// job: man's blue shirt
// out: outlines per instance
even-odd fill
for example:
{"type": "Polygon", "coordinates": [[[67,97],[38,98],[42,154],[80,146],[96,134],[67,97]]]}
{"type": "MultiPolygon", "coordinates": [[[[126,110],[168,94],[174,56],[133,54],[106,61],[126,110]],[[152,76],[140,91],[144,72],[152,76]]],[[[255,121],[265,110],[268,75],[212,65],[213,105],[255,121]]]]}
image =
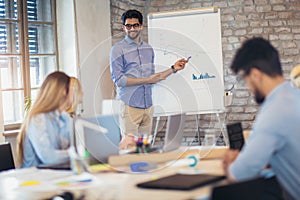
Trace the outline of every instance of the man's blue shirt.
{"type": "Polygon", "coordinates": [[[243,180],[255,177],[269,164],[270,164],[278,180],[283,188],[294,198],[299,198],[300,194],[300,164],[299,160],[300,150],[300,90],[291,86],[291,83],[285,82],[276,87],[266,98],[265,101],[260,109],[253,127],[253,132],[249,137],[249,139],[236,160],[231,164],[229,169],[234,178],[238,180],[243,180]]]}
{"type": "Polygon", "coordinates": [[[152,104],[152,88],[151,84],[146,84],[131,86],[126,86],[127,82],[127,77],[136,78],[146,78],[150,76],[155,73],[154,64],[154,52],[152,47],[148,44],[142,41],[138,44],[127,36],[123,40],[114,45],[111,50],[110,61],[110,68],[113,81],[117,87],[117,99],[122,100],[126,104],[133,107],[140,108],[149,108],[152,104]]]}

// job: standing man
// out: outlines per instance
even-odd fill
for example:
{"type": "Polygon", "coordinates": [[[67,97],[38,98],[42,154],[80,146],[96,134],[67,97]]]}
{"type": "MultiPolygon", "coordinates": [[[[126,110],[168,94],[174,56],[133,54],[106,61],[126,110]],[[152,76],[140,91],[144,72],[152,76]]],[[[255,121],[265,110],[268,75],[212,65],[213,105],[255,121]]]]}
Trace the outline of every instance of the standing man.
{"type": "Polygon", "coordinates": [[[260,172],[268,165],[270,165],[284,191],[285,199],[299,199],[300,195],[300,163],[298,159],[300,152],[300,90],[292,86],[290,82],[285,81],[283,75],[281,66],[277,50],[266,40],[262,38],[254,38],[245,42],[237,52],[232,63],[231,68],[235,73],[243,77],[250,89],[254,94],[257,103],[262,104],[255,121],[252,132],[247,142],[241,151],[229,150],[225,155],[223,162],[224,169],[230,179],[238,181],[253,178],[259,176],[260,172]]]}
{"type": "Polygon", "coordinates": [[[164,79],[173,73],[183,69],[188,61],[184,59],[179,60],[167,70],[155,74],[154,57],[154,50],[150,45],[142,41],[141,33],[143,28],[143,16],[138,10],[127,10],[122,16],[122,28],[126,35],[124,39],[113,46],[111,50],[110,61],[110,68],[112,79],[117,87],[117,99],[122,100],[122,105],[120,117],[120,126],[122,134],[122,139],[120,145],[120,149],[125,149],[129,146],[134,144],[134,136],[138,133],[143,133],[150,134],[152,127],[152,116],[153,112],[152,99],[152,85],[164,79]]]}

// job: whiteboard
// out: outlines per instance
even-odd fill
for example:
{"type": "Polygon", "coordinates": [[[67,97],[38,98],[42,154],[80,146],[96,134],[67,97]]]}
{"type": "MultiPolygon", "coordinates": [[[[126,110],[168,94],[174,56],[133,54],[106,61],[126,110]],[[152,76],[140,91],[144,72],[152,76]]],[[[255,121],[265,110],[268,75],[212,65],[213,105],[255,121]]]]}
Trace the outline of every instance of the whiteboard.
{"type": "Polygon", "coordinates": [[[171,75],[165,80],[153,85],[153,94],[154,116],[165,116],[180,113],[194,114],[221,112],[224,110],[224,90],[222,52],[221,31],[220,10],[213,7],[212,8],[185,10],[173,12],[155,13],[148,14],[148,39],[155,52],[155,72],[163,71],[171,67],[177,59],[191,57],[185,69],[176,73],[171,75]]]}

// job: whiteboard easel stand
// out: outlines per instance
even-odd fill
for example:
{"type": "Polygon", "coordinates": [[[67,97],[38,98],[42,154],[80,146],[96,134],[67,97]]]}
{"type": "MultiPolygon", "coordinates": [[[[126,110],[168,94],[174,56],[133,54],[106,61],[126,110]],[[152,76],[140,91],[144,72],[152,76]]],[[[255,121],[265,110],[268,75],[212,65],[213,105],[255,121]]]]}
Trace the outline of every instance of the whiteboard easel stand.
{"type": "Polygon", "coordinates": [[[227,131],[226,133],[225,130],[225,124],[222,122],[221,122],[219,114],[220,113],[224,112],[224,110],[214,110],[216,111],[207,112],[209,111],[205,112],[200,112],[202,113],[194,112],[186,113],[186,115],[194,115],[192,114],[196,115],[196,122],[197,130],[197,134],[199,141],[199,145],[201,145],[200,135],[199,120],[199,114],[214,114],[214,112],[217,116],[217,118],[219,122],[219,124],[221,124],[220,130],[221,128],[221,133],[223,136],[225,143],[226,146],[230,145],[228,143],[227,131]]]}
{"type": "MultiPolygon", "coordinates": [[[[173,52],[174,50],[166,48],[169,45],[173,46],[174,45],[182,46],[181,42],[175,45],[172,39],[177,38],[176,31],[182,35],[185,35],[192,39],[193,44],[200,44],[209,49],[213,47],[214,56],[212,61],[209,53],[205,51],[207,55],[207,59],[211,61],[213,66],[217,66],[215,70],[220,74],[220,79],[219,86],[212,92],[215,94],[219,94],[219,92],[223,92],[224,87],[223,82],[223,67],[221,33],[221,26],[220,9],[217,7],[209,7],[207,8],[172,11],[152,13],[148,14],[148,26],[149,44],[156,48],[155,54],[162,56],[163,60],[159,62],[163,64],[171,63],[168,59],[173,57],[170,57],[161,55],[163,51],[162,50],[173,52]],[[183,31],[181,26],[176,25],[186,25],[186,17],[199,25],[199,22],[205,22],[203,26],[210,22],[210,26],[204,27],[209,28],[211,34],[207,34],[199,40],[199,34],[190,34],[196,32],[188,30],[183,31]],[[172,24],[172,26],[166,26],[165,20],[170,21],[170,20],[176,22],[167,24],[172,24]],[[162,27],[164,27],[164,32],[160,33],[162,27]],[[169,35],[171,29],[173,34],[174,35],[169,35]],[[215,55],[216,49],[218,53],[215,55]],[[173,27],[175,23],[175,27],[173,27]],[[178,20],[183,19],[185,20],[178,20]]],[[[199,116],[198,115],[200,111],[201,113],[217,109],[218,110],[220,106],[219,105],[211,107],[211,106],[198,110],[193,108],[193,103],[182,110],[185,113],[192,111],[190,114],[196,114],[197,134],[200,142],[199,116]]],[[[160,118],[158,113],[156,120],[155,131],[154,129],[152,144],[154,144],[157,135],[160,118]]],[[[187,49],[190,50],[190,46],[184,45],[190,43],[184,43],[183,50],[187,49]]],[[[169,106],[169,100],[161,102],[159,101],[160,105],[165,103],[169,106]]],[[[212,95],[205,95],[205,100],[210,99],[212,95]]],[[[166,112],[173,113],[172,109],[166,112]]],[[[191,51],[186,51],[189,56],[191,51]]],[[[183,101],[185,102],[189,100],[184,98],[183,101]]],[[[186,94],[180,97],[187,97],[186,94]]],[[[217,95],[218,98],[223,96],[217,95]]],[[[171,78],[169,82],[173,82],[171,78]]],[[[197,63],[200,65],[204,63],[197,63]]],[[[203,50],[201,47],[201,53],[203,50]]]]}
{"type": "Polygon", "coordinates": [[[199,117],[197,113],[196,116],[196,120],[197,134],[198,139],[199,143],[200,146],[201,144],[200,134],[199,121],[199,117]]]}
{"type": "Polygon", "coordinates": [[[226,130],[225,123],[220,121],[220,118],[219,113],[216,113],[217,117],[219,120],[219,124],[223,125],[220,127],[221,131],[222,136],[223,134],[223,139],[225,143],[225,146],[229,146],[229,142],[228,135],[226,130]]]}
{"type": "Polygon", "coordinates": [[[153,134],[152,145],[154,145],[157,134],[159,121],[160,121],[160,116],[158,116],[157,115],[156,120],[155,124],[156,122],[154,132],[153,134]]]}
{"type": "MultiPolygon", "coordinates": [[[[153,134],[152,145],[154,145],[158,130],[158,125],[160,120],[160,116],[157,116],[156,119],[154,132],[153,134]]],[[[199,142],[199,145],[201,145],[200,135],[199,122],[199,118],[197,113],[196,115],[196,120],[197,134],[199,142]]]]}

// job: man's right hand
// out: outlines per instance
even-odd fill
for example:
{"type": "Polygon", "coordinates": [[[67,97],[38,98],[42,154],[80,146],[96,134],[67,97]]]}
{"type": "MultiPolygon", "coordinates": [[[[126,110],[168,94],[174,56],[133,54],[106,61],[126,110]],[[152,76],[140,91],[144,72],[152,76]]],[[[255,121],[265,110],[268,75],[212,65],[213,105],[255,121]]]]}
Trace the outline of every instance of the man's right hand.
{"type": "Polygon", "coordinates": [[[234,162],[234,161],[238,156],[240,152],[239,150],[227,150],[225,154],[224,155],[222,165],[223,163],[223,169],[226,175],[227,174],[228,176],[228,170],[230,169],[228,169],[231,163],[234,162]]]}
{"type": "Polygon", "coordinates": [[[162,75],[164,74],[160,72],[158,73],[156,73],[150,76],[147,81],[148,84],[154,84],[158,82],[166,79],[166,77],[162,75]]]}
{"type": "Polygon", "coordinates": [[[120,150],[123,150],[134,147],[135,145],[134,135],[128,134],[126,134],[122,139],[120,142],[119,146],[120,150]]]}

